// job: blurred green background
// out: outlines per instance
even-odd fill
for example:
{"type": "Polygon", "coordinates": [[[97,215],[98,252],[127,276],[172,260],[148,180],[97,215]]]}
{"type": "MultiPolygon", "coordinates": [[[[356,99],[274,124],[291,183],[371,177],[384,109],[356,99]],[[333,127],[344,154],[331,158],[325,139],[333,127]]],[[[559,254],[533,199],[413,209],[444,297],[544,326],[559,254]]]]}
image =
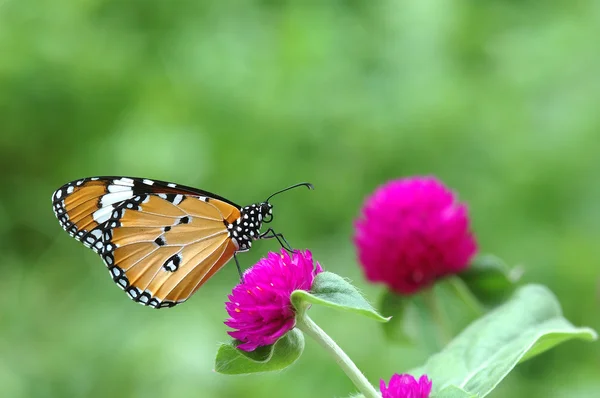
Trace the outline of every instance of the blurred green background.
{"type": "MultiPolygon", "coordinates": [[[[337,365],[310,340],[298,364],[278,374],[241,377],[222,376],[212,371],[217,342],[226,340],[224,301],[238,277],[230,263],[185,305],[157,312],[132,303],[110,280],[101,259],[62,232],[53,214],[49,197],[58,186],[83,176],[126,175],[168,180],[216,192],[242,204],[260,201],[277,189],[304,180],[315,183],[316,191],[297,191],[275,198],[275,226],[297,247],[311,249],[325,268],[352,279],[375,302],[382,289],[364,282],[351,243],[352,223],[365,196],[385,180],[415,174],[436,174],[468,203],[482,252],[492,252],[525,269],[524,281],[545,283],[559,296],[568,320],[600,329],[600,183],[600,3],[595,0],[557,1],[314,1],[87,0],[83,1],[0,0],[0,364],[0,397],[346,397],[354,389],[337,365]]],[[[598,344],[571,342],[518,367],[491,397],[596,397],[600,388],[600,350],[598,344]]],[[[313,307],[312,316],[341,344],[373,383],[422,363],[429,353],[422,348],[387,347],[377,323],[352,315],[313,307]]],[[[265,240],[240,257],[245,268],[278,244],[265,240]]]]}

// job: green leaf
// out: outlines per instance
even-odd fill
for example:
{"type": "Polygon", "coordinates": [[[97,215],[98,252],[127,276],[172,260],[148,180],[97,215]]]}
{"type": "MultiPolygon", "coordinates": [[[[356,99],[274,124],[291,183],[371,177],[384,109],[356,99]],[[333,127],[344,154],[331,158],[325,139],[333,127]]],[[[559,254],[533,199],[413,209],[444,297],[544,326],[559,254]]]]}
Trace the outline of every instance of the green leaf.
{"type": "Polygon", "coordinates": [[[236,375],[274,371],[281,370],[293,364],[300,356],[304,348],[304,338],[302,332],[296,329],[292,329],[275,343],[269,346],[260,347],[251,352],[246,352],[235,348],[240,343],[235,341],[225,344],[221,344],[218,349],[215,361],[215,371],[219,373],[230,375],[236,375]]]}
{"type": "Polygon", "coordinates": [[[358,291],[355,287],[339,275],[329,272],[321,272],[315,278],[311,291],[297,290],[291,293],[291,300],[295,308],[300,312],[305,311],[307,305],[312,304],[322,305],[336,309],[357,313],[381,322],[386,322],[390,319],[382,316],[378,313],[358,291]]]}
{"type": "Polygon", "coordinates": [[[518,281],[523,273],[520,268],[511,268],[498,257],[491,255],[482,255],[477,258],[466,271],[462,272],[459,276],[465,283],[470,290],[482,303],[492,306],[503,302],[514,290],[518,281]]]}
{"type": "Polygon", "coordinates": [[[441,391],[439,393],[432,395],[432,398],[476,398],[476,396],[456,386],[451,385],[446,387],[441,391]]]}
{"type": "Polygon", "coordinates": [[[388,315],[392,318],[387,322],[382,324],[384,333],[387,339],[396,343],[403,344],[409,344],[413,340],[406,329],[407,324],[405,321],[407,308],[411,303],[408,297],[398,295],[390,291],[385,291],[382,296],[379,308],[381,313],[388,315]]]}
{"type": "Polygon", "coordinates": [[[597,339],[597,334],[592,329],[575,327],[562,316],[559,303],[550,290],[541,285],[528,285],[519,289],[509,301],[474,322],[459,335],[441,352],[431,357],[424,366],[409,372],[414,375],[426,374],[433,382],[433,392],[441,392],[446,386],[455,385],[472,394],[483,397],[493,390],[508,373],[519,363],[543,352],[567,340],[576,339],[591,341],[597,339]]]}

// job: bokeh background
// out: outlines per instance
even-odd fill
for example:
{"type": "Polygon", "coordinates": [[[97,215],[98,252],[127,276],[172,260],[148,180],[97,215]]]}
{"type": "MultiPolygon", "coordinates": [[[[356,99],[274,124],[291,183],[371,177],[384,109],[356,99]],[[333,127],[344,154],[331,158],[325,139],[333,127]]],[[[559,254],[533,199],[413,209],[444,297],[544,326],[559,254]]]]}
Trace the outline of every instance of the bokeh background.
{"type": "MultiPolygon", "coordinates": [[[[273,375],[230,377],[212,372],[217,342],[226,340],[224,299],[237,279],[235,266],[226,267],[185,305],[157,312],[132,303],[111,281],[100,258],[61,231],[49,203],[52,192],[66,181],[92,175],[128,175],[167,180],[203,188],[244,204],[264,199],[271,192],[301,180],[315,183],[316,191],[295,191],[275,198],[275,224],[297,248],[310,248],[326,268],[350,278],[376,303],[382,288],[364,282],[351,243],[353,221],[365,196],[385,180],[415,174],[436,174],[468,202],[482,252],[494,253],[525,270],[524,281],[545,283],[557,294],[570,321],[600,329],[600,159],[600,3],[595,0],[559,1],[312,1],[88,0],[82,1],[0,0],[0,397],[346,397],[354,388],[334,362],[309,340],[303,357],[291,368],[273,375]]],[[[491,397],[597,397],[600,390],[600,350],[598,344],[570,342],[518,367],[491,397]]],[[[421,364],[429,353],[420,347],[388,347],[377,323],[352,315],[313,307],[312,315],[340,344],[373,382],[421,364]]],[[[245,268],[278,244],[267,240],[240,257],[245,268]]]]}

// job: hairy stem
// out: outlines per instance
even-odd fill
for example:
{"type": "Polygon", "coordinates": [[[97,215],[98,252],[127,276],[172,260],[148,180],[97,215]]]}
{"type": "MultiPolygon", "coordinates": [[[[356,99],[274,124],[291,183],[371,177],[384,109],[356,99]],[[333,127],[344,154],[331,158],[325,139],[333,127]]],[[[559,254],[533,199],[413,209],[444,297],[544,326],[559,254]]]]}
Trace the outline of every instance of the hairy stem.
{"type": "Polygon", "coordinates": [[[344,351],[315,323],[305,313],[298,314],[296,326],[303,332],[315,340],[335,359],[338,364],[354,384],[359,391],[367,398],[380,398],[381,396],[369,382],[364,375],[356,366],[344,351]]]}

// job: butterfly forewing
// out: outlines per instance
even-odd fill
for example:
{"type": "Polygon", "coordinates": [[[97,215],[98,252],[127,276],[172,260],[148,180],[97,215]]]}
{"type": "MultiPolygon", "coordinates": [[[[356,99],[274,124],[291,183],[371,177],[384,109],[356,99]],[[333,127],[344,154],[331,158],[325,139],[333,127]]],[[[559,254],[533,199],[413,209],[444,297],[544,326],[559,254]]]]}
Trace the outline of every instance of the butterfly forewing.
{"type": "Polygon", "coordinates": [[[119,177],[95,177],[72,182],[62,187],[53,194],[54,211],[62,227],[72,236],[100,254],[107,266],[114,281],[135,301],[157,308],[170,307],[186,300],[210,277],[231,259],[238,247],[230,238],[226,225],[240,218],[240,207],[216,195],[184,186],[153,180],[119,177]]]}

